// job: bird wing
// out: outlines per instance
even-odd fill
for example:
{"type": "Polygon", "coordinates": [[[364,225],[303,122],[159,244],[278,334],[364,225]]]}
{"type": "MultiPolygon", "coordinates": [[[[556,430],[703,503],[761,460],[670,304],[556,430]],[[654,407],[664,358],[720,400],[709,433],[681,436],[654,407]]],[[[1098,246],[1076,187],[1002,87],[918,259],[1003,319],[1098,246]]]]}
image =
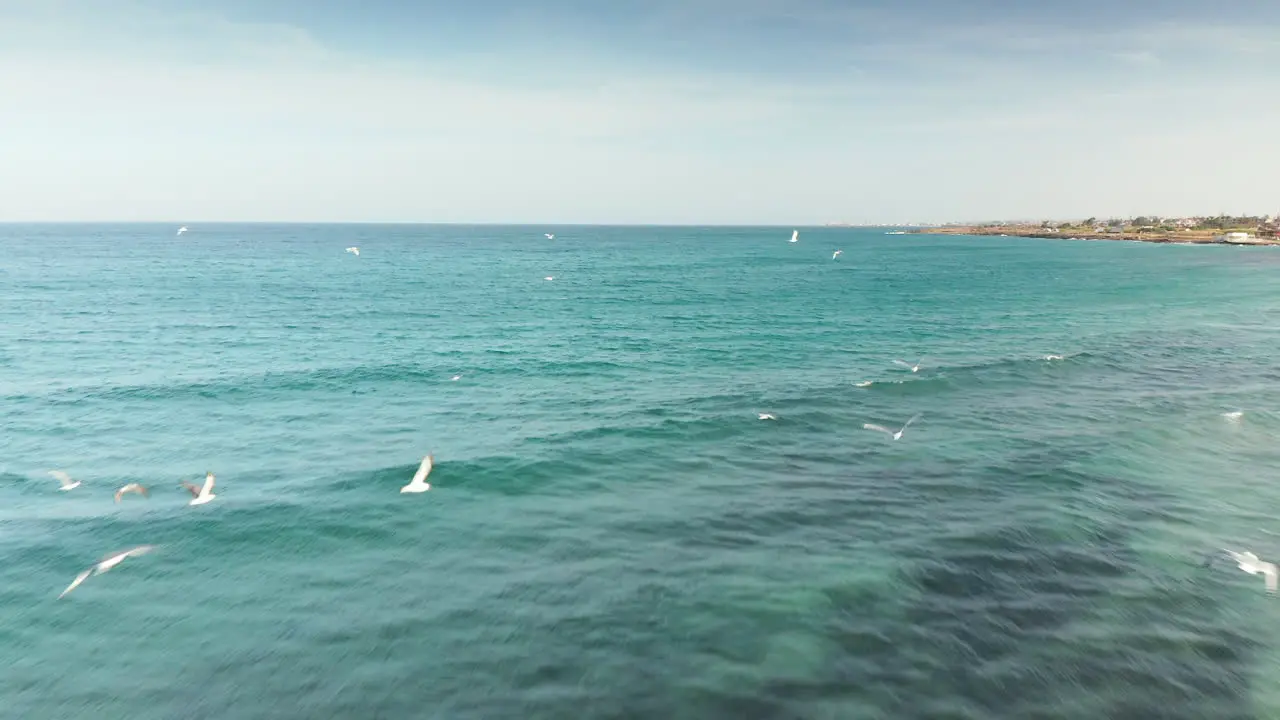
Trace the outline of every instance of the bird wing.
{"type": "Polygon", "coordinates": [[[58,596],[59,600],[84,582],[92,572],[92,568],[84,571],[77,575],[73,582],[58,596]]]}
{"type": "Polygon", "coordinates": [[[215,475],[209,474],[206,478],[204,485],[199,494],[205,494],[203,495],[211,494],[215,483],[215,475]]]}
{"type": "Polygon", "coordinates": [[[154,549],[154,546],[150,545],[142,545],[130,549],[120,554],[126,557],[136,557],[147,553],[154,549]]]}
{"type": "Polygon", "coordinates": [[[431,455],[429,455],[424,458],[412,480],[412,484],[420,484],[424,482],[431,471],[433,466],[433,459],[431,455]]]}
{"type": "Polygon", "coordinates": [[[68,474],[59,470],[52,471],[49,471],[49,475],[57,479],[63,487],[73,484],[74,482],[68,474]]]}
{"type": "Polygon", "coordinates": [[[1265,576],[1266,589],[1272,593],[1277,592],[1277,586],[1280,585],[1280,571],[1274,563],[1262,563],[1262,570],[1265,576]]]}
{"type": "Polygon", "coordinates": [[[873,430],[879,431],[891,435],[895,434],[888,429],[882,426],[875,424],[868,423],[863,425],[864,429],[873,430]]]}
{"type": "Polygon", "coordinates": [[[200,489],[193,484],[185,481],[183,481],[179,484],[186,489],[195,497],[199,497],[200,493],[200,489]]]}
{"type": "Polygon", "coordinates": [[[913,366],[903,361],[894,359],[893,363],[901,366],[909,368],[913,366]]]}
{"type": "Polygon", "coordinates": [[[902,429],[904,430],[921,417],[921,414],[917,414],[908,420],[904,425],[902,429]]]}
{"type": "Polygon", "coordinates": [[[142,555],[152,550],[154,546],[148,545],[136,546],[136,547],[121,551],[114,552],[104,557],[98,564],[99,567],[107,565],[108,569],[120,563],[125,559],[142,555]]]}
{"type": "Polygon", "coordinates": [[[131,492],[137,493],[145,496],[149,496],[148,490],[144,487],[137,483],[130,483],[116,490],[114,498],[117,503],[120,501],[123,494],[131,492]]]}

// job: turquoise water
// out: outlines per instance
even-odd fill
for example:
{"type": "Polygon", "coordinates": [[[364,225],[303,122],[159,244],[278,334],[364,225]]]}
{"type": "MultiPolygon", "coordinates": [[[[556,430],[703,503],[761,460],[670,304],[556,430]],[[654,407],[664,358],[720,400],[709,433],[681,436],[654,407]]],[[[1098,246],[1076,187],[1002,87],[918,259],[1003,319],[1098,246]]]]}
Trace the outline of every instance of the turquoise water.
{"type": "Polygon", "coordinates": [[[790,228],[682,228],[210,225],[175,238],[173,226],[0,226],[0,693],[7,718],[77,718],[1266,718],[1280,713],[1277,607],[1258,577],[1201,559],[1218,546],[1278,554],[1280,404],[1280,250],[1104,242],[886,235],[881,231],[816,227],[789,244],[790,228]],[[74,576],[109,552],[144,543],[159,546],[55,600],[74,576]],[[176,482],[217,472],[217,500],[194,508],[176,482]],[[431,493],[399,494],[424,453],[435,453],[431,493]],[[898,424],[923,414],[897,443],[862,423],[898,424]],[[48,470],[65,469],[84,484],[60,493],[48,470]],[[113,490],[133,480],[152,489],[114,504],[113,490]],[[924,358],[918,374],[892,364],[924,358]]]}

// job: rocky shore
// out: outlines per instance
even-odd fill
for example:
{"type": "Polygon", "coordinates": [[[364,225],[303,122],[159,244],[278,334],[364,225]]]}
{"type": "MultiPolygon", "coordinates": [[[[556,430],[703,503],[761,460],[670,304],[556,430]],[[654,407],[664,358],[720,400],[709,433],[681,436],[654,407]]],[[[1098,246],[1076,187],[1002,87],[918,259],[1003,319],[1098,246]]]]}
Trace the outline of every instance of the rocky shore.
{"type": "MultiPolygon", "coordinates": [[[[1188,230],[1182,231],[1100,232],[1065,229],[1056,231],[1037,226],[944,226],[911,230],[911,234],[956,235],[996,236],[1073,240],[1104,240],[1135,241],[1157,243],[1206,244],[1220,243],[1221,231],[1188,230]]],[[[1253,236],[1248,241],[1237,244],[1273,245],[1280,244],[1279,239],[1253,236]]]]}

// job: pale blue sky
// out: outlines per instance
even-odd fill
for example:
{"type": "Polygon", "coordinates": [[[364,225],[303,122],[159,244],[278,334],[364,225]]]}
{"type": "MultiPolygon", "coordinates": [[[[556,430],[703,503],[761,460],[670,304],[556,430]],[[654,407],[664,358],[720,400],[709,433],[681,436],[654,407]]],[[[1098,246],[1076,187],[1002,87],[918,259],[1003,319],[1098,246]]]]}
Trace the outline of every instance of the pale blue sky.
{"type": "Polygon", "coordinates": [[[324,221],[714,223],[901,222],[1100,215],[1280,212],[1276,175],[1280,165],[1280,4],[1271,0],[1200,1],[1031,0],[648,0],[441,1],[237,0],[0,0],[0,220],[324,221]]]}

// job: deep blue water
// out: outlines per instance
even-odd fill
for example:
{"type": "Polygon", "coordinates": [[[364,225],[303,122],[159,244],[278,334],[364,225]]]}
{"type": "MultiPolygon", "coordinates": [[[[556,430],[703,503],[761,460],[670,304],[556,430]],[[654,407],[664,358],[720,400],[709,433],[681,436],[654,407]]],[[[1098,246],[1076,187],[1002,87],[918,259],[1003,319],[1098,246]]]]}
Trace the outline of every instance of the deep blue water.
{"type": "Polygon", "coordinates": [[[1224,546],[1280,557],[1279,464],[1280,249],[884,234],[882,230],[813,227],[789,244],[790,228],[686,228],[204,225],[179,238],[170,225],[0,225],[0,715],[17,718],[1088,718],[1268,718],[1280,714],[1278,600],[1228,562],[1201,567],[1205,553],[1224,546]],[[56,599],[76,574],[111,552],[144,543],[158,546],[56,599]],[[176,484],[215,471],[218,499],[198,508],[176,484]],[[436,456],[431,493],[399,494],[424,453],[436,456]],[[862,424],[899,425],[921,413],[898,442],[862,424]],[[126,481],[150,486],[151,497],[111,498],[126,481]],[[47,472],[63,469],[84,484],[64,494],[47,472]],[[917,374],[892,363],[924,359],[917,374]]]}

